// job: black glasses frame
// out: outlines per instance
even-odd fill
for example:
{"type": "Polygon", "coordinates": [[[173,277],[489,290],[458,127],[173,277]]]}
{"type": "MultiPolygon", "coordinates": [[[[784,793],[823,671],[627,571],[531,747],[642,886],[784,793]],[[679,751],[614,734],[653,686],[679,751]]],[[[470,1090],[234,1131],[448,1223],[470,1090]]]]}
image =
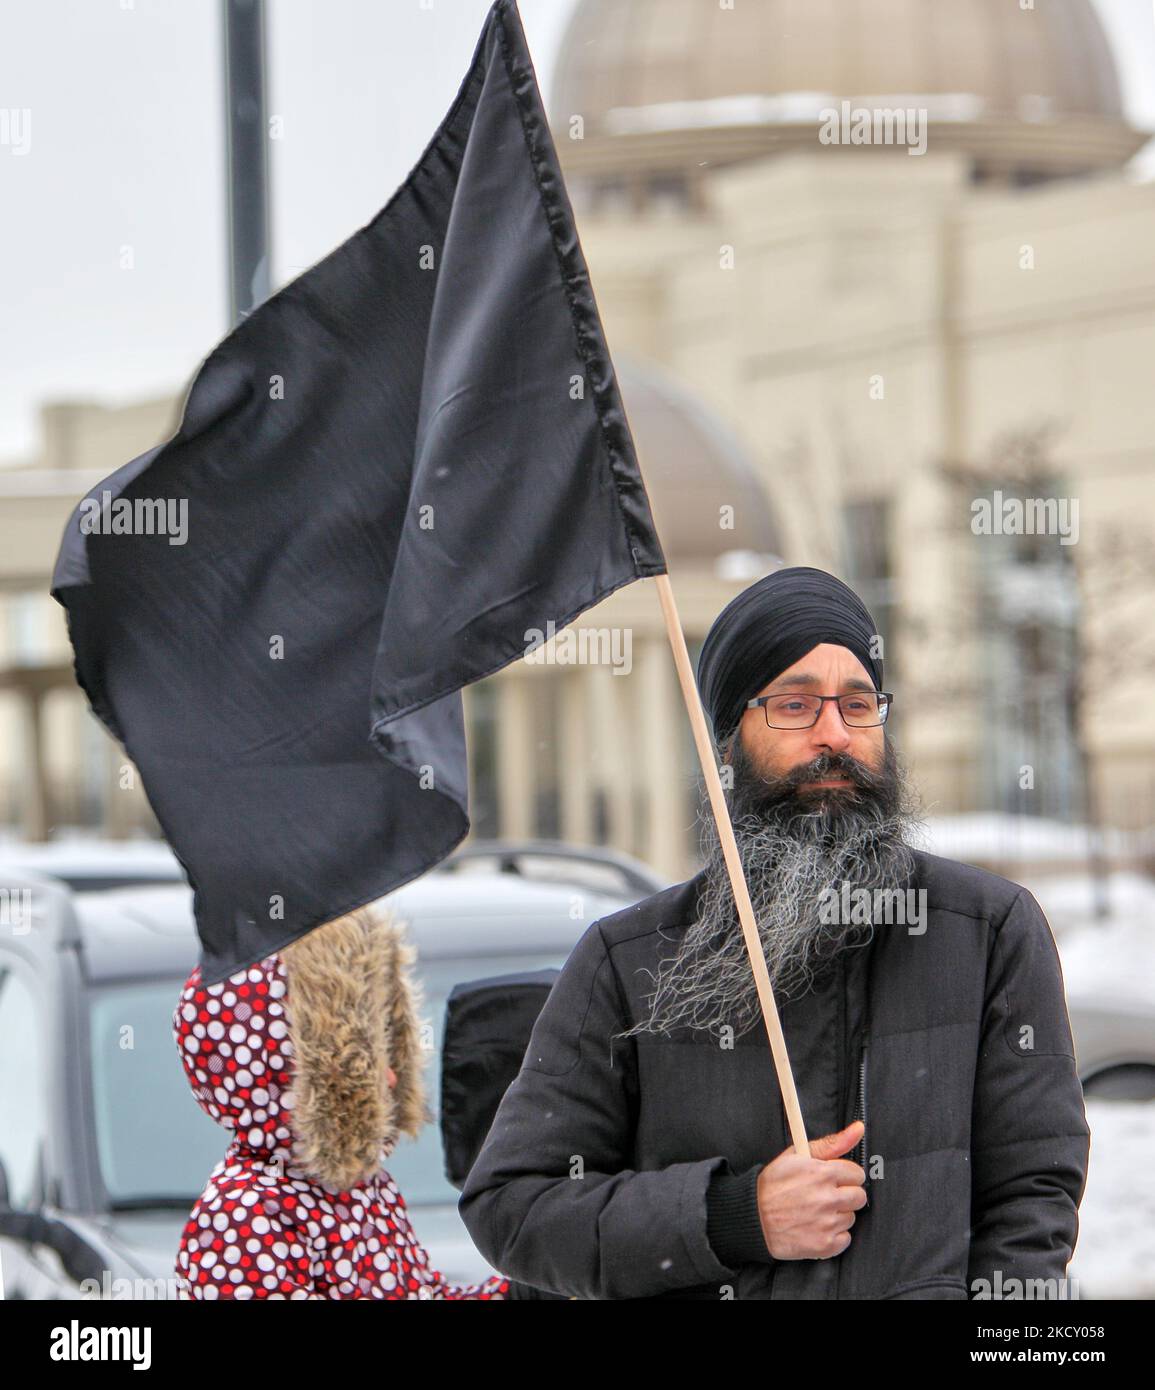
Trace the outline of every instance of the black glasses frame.
{"type": "Polygon", "coordinates": [[[848,692],[842,695],[815,696],[805,692],[778,691],[768,695],[756,697],[747,701],[746,709],[762,706],[768,727],[783,730],[794,730],[814,727],[821,717],[823,705],[826,701],[838,702],[840,716],[847,728],[867,728],[880,727],[886,723],[894,697],[892,693],[877,691],[848,692]],[[774,725],[770,723],[767,706],[770,701],[792,694],[821,702],[809,724],[774,725]],[[865,694],[873,694],[880,702],[880,718],[875,724],[850,724],[841,705],[841,700],[859,697],[865,694]]]}

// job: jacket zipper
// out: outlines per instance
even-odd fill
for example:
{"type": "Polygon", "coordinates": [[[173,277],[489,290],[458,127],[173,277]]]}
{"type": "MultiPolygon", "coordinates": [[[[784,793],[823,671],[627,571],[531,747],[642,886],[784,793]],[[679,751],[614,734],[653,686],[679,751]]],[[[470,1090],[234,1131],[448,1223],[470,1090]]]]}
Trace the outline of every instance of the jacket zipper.
{"type": "MultiPolygon", "coordinates": [[[[864,1036],[860,1057],[858,1103],[856,1118],[863,1122],[863,1135],[857,1147],[858,1161],[865,1171],[867,1164],[867,1099],[866,1086],[868,1039],[864,1036]]],[[[867,1206],[869,1206],[869,1178],[864,1186],[867,1193],[867,1206]]]]}
{"type": "MultiPolygon", "coordinates": [[[[866,1172],[867,1142],[866,1080],[868,1039],[864,1033],[859,1056],[857,1104],[853,1118],[863,1120],[863,1135],[854,1151],[855,1159],[866,1172]]],[[[834,1298],[841,1297],[844,1263],[839,1259],[836,1277],[834,1298]]],[[[864,1189],[867,1199],[864,1209],[870,1207],[869,1192],[869,1178],[864,1179],[864,1189]]]]}

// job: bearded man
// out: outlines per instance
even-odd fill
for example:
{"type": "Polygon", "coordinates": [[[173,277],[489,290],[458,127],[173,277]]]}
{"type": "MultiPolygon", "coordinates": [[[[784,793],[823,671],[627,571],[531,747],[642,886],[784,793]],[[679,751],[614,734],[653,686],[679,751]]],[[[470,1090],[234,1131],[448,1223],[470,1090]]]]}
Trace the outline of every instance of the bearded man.
{"type": "Polygon", "coordinates": [[[1054,938],[1031,893],[1004,878],[915,849],[913,809],[885,722],[890,708],[875,623],[850,588],[819,569],[785,568],[742,591],[714,621],[699,658],[698,681],[732,785],[727,798],[808,1133],[810,1156],[794,1153],[729,880],[711,817],[705,867],[696,877],[593,924],[577,944],[539,1016],[519,1074],[506,1093],[461,1196],[460,1212],[479,1249],[501,1273],[545,1291],[577,1298],[944,1299],[1071,1296],[1064,1283],[1085,1182],[1089,1137],[1054,938]]]}

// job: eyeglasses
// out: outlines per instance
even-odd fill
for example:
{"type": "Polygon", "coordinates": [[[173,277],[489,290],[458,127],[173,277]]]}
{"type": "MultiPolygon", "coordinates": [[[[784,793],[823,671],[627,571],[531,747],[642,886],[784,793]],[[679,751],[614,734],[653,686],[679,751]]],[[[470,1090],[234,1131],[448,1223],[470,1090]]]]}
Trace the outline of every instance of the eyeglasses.
{"type": "Polygon", "coordinates": [[[806,694],[780,692],[775,694],[760,696],[747,701],[746,709],[762,706],[768,727],[780,729],[802,729],[814,726],[820,717],[823,704],[828,700],[837,702],[842,717],[847,726],[859,728],[874,727],[885,724],[893,698],[893,694],[882,692],[856,692],[834,696],[821,696],[806,694]]]}

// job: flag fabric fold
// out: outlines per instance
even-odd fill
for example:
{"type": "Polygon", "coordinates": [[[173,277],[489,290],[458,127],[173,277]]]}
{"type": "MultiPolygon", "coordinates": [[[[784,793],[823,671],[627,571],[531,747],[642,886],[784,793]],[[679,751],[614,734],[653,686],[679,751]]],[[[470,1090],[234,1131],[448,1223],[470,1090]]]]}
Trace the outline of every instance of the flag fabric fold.
{"type": "Polygon", "coordinates": [[[215,983],[323,923],[407,883],[444,858],[469,831],[462,688],[526,654],[533,631],[562,626],[623,585],[666,569],[515,0],[495,0],[456,100],[406,181],[374,220],[251,313],[200,365],[175,436],[115,472],[80,504],[66,529],[52,591],[66,609],[78,678],[96,715],[124,745],[193,888],[205,983],[215,983]]]}

